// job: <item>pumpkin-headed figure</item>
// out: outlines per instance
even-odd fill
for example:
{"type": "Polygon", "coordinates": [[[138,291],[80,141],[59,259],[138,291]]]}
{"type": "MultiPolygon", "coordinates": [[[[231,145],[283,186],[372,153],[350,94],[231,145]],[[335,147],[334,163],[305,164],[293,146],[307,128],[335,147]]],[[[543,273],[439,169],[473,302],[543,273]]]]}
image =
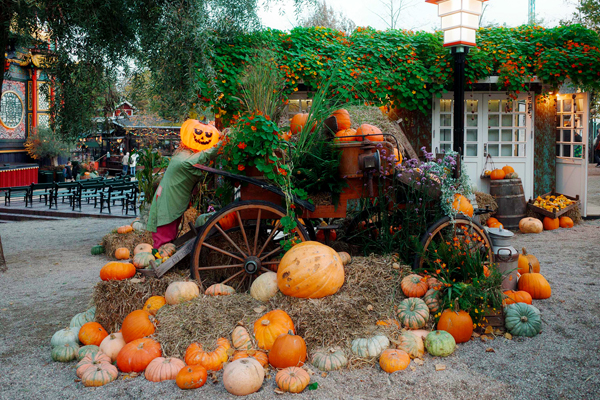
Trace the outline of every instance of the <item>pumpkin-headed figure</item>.
{"type": "Polygon", "coordinates": [[[196,120],[187,120],[181,125],[180,134],[182,143],[187,147],[196,152],[203,151],[216,146],[220,139],[220,133],[218,129],[211,125],[204,124],[196,120]]]}

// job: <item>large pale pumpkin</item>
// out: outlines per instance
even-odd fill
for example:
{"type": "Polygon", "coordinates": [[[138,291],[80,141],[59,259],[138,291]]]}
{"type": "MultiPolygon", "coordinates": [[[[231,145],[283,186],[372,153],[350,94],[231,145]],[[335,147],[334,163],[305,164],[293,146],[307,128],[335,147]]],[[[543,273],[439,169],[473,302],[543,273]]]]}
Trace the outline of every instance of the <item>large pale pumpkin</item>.
{"type": "Polygon", "coordinates": [[[275,340],[279,335],[287,333],[289,331],[295,332],[295,330],[293,322],[288,314],[281,310],[274,310],[267,313],[257,320],[254,324],[254,335],[257,341],[258,347],[262,349],[269,350],[271,349],[275,340]]]}
{"type": "Polygon", "coordinates": [[[139,243],[134,249],[134,250],[133,254],[135,255],[142,252],[147,252],[151,253],[153,249],[152,245],[145,243],[139,243]]]}
{"type": "Polygon", "coordinates": [[[135,310],[126,316],[122,324],[122,330],[123,338],[126,343],[149,336],[155,332],[155,326],[150,318],[150,314],[146,311],[142,310],[135,310]]]}
{"type": "Polygon", "coordinates": [[[225,389],[230,393],[239,396],[243,396],[248,395],[257,391],[260,389],[263,383],[265,374],[265,370],[258,361],[252,358],[241,358],[230,363],[225,367],[222,378],[225,389]]]}
{"type": "Polygon", "coordinates": [[[207,150],[217,145],[220,139],[220,133],[218,129],[211,125],[204,124],[196,120],[187,120],[181,128],[180,133],[181,141],[183,145],[196,152],[207,150]]]}
{"type": "Polygon", "coordinates": [[[388,338],[384,335],[378,335],[368,338],[362,338],[354,339],[351,344],[351,349],[354,354],[359,357],[367,358],[379,356],[383,351],[389,347],[390,343],[388,338]]]}
{"type": "Polygon", "coordinates": [[[116,332],[118,333],[113,333],[104,338],[99,347],[99,349],[111,359],[111,362],[115,362],[120,351],[126,344],[126,343],[121,332],[116,332]]]}
{"type": "Polygon", "coordinates": [[[253,298],[257,300],[265,302],[277,294],[279,290],[278,288],[277,275],[275,272],[268,272],[259,276],[252,284],[250,288],[250,293],[253,298]]]}
{"type": "Polygon", "coordinates": [[[398,319],[402,326],[411,329],[419,329],[425,326],[429,318],[429,309],[426,303],[420,298],[413,297],[403,300],[399,305],[397,311],[398,319]]]}
{"type": "Polygon", "coordinates": [[[185,363],[181,360],[176,358],[171,358],[157,357],[148,364],[144,373],[146,380],[153,382],[161,382],[167,380],[175,380],[179,371],[185,367],[185,363]]]}
{"type": "Polygon", "coordinates": [[[332,348],[330,349],[324,349],[318,350],[313,353],[312,360],[312,364],[319,369],[323,371],[329,371],[336,370],[344,368],[347,364],[348,360],[343,350],[339,348],[332,348]]]}
{"type": "Polygon", "coordinates": [[[185,302],[193,299],[199,296],[200,293],[197,284],[194,282],[186,282],[183,281],[179,282],[174,282],[169,285],[165,293],[165,297],[167,304],[173,305],[185,302]]]}
{"type": "Polygon", "coordinates": [[[344,282],[344,269],[343,264],[337,252],[330,247],[315,241],[307,241],[296,245],[285,254],[281,261],[277,272],[278,286],[280,291],[284,294],[292,297],[305,298],[320,298],[334,294],[341,288],[344,282]]]}
{"type": "Polygon", "coordinates": [[[539,219],[527,217],[520,220],[519,225],[519,230],[523,233],[527,234],[528,233],[535,233],[535,234],[543,232],[543,223],[539,219]]]}

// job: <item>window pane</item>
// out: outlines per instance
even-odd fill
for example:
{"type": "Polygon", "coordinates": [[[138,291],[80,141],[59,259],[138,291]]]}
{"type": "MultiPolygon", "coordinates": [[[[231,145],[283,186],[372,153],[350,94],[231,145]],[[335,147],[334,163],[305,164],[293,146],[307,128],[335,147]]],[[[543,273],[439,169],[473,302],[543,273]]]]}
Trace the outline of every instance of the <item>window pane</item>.
{"type": "Polygon", "coordinates": [[[571,145],[562,145],[562,156],[565,157],[571,157],[571,145]]]}
{"type": "Polygon", "coordinates": [[[501,145],[501,156],[512,156],[512,145],[508,144],[509,145],[501,145]]]}
{"type": "Polygon", "coordinates": [[[512,100],[502,100],[501,105],[501,111],[505,113],[509,113],[513,111],[513,104],[512,100]]]}
{"type": "Polygon", "coordinates": [[[507,127],[512,126],[512,116],[510,115],[502,115],[502,126],[507,127]]]}
{"type": "Polygon", "coordinates": [[[440,111],[443,112],[452,112],[452,100],[450,99],[440,99],[440,111]]]}
{"type": "Polygon", "coordinates": [[[523,144],[517,144],[519,145],[514,145],[515,147],[515,156],[524,157],[526,156],[525,151],[525,145],[523,144]]]}
{"type": "Polygon", "coordinates": [[[579,128],[583,127],[582,126],[582,122],[581,115],[575,115],[574,120],[574,127],[579,128]]]}
{"type": "Polygon", "coordinates": [[[495,129],[497,130],[489,130],[488,133],[488,141],[493,142],[498,142],[499,140],[499,130],[495,129]]]}
{"type": "Polygon", "coordinates": [[[447,143],[441,144],[441,147],[442,152],[449,151],[451,150],[451,145],[447,143]]]}
{"type": "Polygon", "coordinates": [[[575,108],[576,106],[575,112],[584,112],[584,99],[580,99],[575,99],[575,108]]]}
{"type": "Polygon", "coordinates": [[[518,129],[514,131],[515,137],[514,139],[515,141],[524,142],[526,141],[526,133],[525,129],[518,129]]]}
{"type": "Polygon", "coordinates": [[[502,132],[501,137],[501,141],[506,142],[511,142],[512,140],[512,130],[508,129],[510,130],[503,129],[502,132]]]}
{"type": "Polygon", "coordinates": [[[477,127],[478,125],[478,118],[477,114],[473,114],[471,115],[467,115],[466,118],[466,125],[470,127],[477,127]]]}
{"type": "Polygon", "coordinates": [[[526,125],[526,115],[524,114],[517,114],[516,116],[515,114],[515,119],[514,126],[523,127],[527,126],[526,125]]]}
{"type": "Polygon", "coordinates": [[[573,140],[575,142],[581,142],[583,141],[582,132],[581,130],[576,130],[574,131],[573,140]]]}
{"type": "Polygon", "coordinates": [[[563,108],[562,112],[571,112],[572,110],[572,100],[570,99],[567,99],[563,100],[563,108]]]}
{"type": "Polygon", "coordinates": [[[560,157],[561,155],[562,157],[561,152],[561,147],[560,145],[556,145],[556,156],[560,157]]]}
{"type": "Polygon", "coordinates": [[[468,142],[477,142],[478,138],[478,133],[477,129],[467,129],[466,140],[468,142]]]}
{"type": "Polygon", "coordinates": [[[478,111],[478,100],[467,100],[466,103],[466,110],[465,108],[466,113],[477,113],[478,111]]]}
{"type": "Polygon", "coordinates": [[[491,144],[493,145],[488,145],[488,151],[491,156],[499,156],[499,145],[497,144],[491,144]]]}
{"type": "Polygon", "coordinates": [[[452,130],[450,129],[441,129],[440,132],[440,141],[443,142],[448,142],[452,141],[452,130]]]}
{"type": "Polygon", "coordinates": [[[520,112],[525,112],[527,111],[527,107],[526,100],[518,100],[517,103],[517,111],[520,112]]]}
{"type": "Polygon", "coordinates": [[[498,127],[499,125],[499,115],[488,115],[488,127],[498,127]]]}
{"type": "Polygon", "coordinates": [[[477,145],[475,144],[467,144],[466,147],[466,156],[477,156],[477,145]]]}
{"type": "Polygon", "coordinates": [[[555,134],[556,140],[556,142],[560,142],[561,140],[561,130],[556,130],[556,136],[555,134]]]}
{"type": "Polygon", "coordinates": [[[562,126],[565,127],[571,127],[572,125],[571,115],[563,115],[562,118],[562,126]]]}
{"type": "Polygon", "coordinates": [[[488,100],[488,112],[499,112],[500,110],[500,101],[498,100],[488,100]]]}
{"type": "Polygon", "coordinates": [[[562,112],[562,108],[563,100],[558,100],[557,103],[557,112],[562,112]]]}
{"type": "Polygon", "coordinates": [[[576,145],[574,146],[573,147],[573,153],[574,153],[573,157],[576,158],[582,158],[583,148],[581,145],[576,145]]]}
{"type": "Polygon", "coordinates": [[[563,130],[562,133],[562,141],[565,142],[571,142],[571,131],[569,130],[563,130]]]}
{"type": "Polygon", "coordinates": [[[16,128],[21,122],[23,118],[23,114],[24,108],[23,103],[19,96],[14,92],[7,91],[2,94],[0,101],[1,102],[0,109],[0,119],[5,126],[12,129],[16,128]]]}
{"type": "Polygon", "coordinates": [[[452,115],[450,114],[444,114],[440,115],[440,126],[452,126],[452,115]]]}

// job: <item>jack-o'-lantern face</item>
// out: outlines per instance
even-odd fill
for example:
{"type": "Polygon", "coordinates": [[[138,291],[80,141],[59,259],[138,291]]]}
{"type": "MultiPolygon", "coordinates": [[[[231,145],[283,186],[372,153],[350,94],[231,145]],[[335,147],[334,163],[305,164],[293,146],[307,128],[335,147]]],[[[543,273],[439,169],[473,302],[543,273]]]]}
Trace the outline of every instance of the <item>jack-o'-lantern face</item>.
{"type": "Polygon", "coordinates": [[[214,147],[219,142],[220,136],[220,131],[211,125],[204,124],[196,120],[186,120],[182,125],[180,132],[182,143],[189,148],[195,151],[203,151],[214,147]]]}

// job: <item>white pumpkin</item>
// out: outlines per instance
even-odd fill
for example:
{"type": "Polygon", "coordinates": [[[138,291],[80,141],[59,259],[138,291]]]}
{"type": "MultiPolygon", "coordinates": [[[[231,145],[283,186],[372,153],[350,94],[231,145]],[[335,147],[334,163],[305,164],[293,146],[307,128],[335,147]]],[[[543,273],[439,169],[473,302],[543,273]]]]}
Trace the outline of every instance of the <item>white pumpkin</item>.
{"type": "Polygon", "coordinates": [[[51,346],[55,347],[57,346],[61,346],[68,343],[76,345],[79,343],[78,336],[79,331],[80,327],[72,327],[68,328],[62,329],[54,333],[51,339],[51,346]]]}
{"type": "Polygon", "coordinates": [[[198,286],[193,282],[187,282],[184,281],[180,282],[172,282],[168,287],[165,294],[166,303],[170,305],[179,304],[184,302],[189,301],[199,296],[200,294],[198,286]]]}
{"type": "Polygon", "coordinates": [[[257,300],[265,302],[277,294],[278,290],[279,291],[277,279],[277,274],[274,272],[268,272],[259,276],[252,284],[250,289],[250,293],[253,298],[257,300]]]}
{"type": "Polygon", "coordinates": [[[105,354],[110,357],[112,362],[115,362],[118,354],[122,348],[126,345],[126,343],[121,332],[112,333],[103,339],[99,347],[101,351],[105,354]]]}
{"type": "Polygon", "coordinates": [[[248,357],[236,360],[230,363],[224,368],[223,375],[223,383],[225,388],[229,393],[240,396],[244,396],[258,391],[261,387],[263,383],[265,374],[264,369],[260,363],[256,359],[248,357]]]}
{"type": "Polygon", "coordinates": [[[356,356],[361,357],[378,357],[383,351],[389,347],[390,343],[388,338],[384,335],[377,335],[370,338],[359,338],[352,341],[352,351],[356,356]]]}
{"type": "Polygon", "coordinates": [[[135,232],[136,231],[140,231],[142,232],[146,230],[146,226],[140,221],[134,221],[131,225],[135,232]]]}

